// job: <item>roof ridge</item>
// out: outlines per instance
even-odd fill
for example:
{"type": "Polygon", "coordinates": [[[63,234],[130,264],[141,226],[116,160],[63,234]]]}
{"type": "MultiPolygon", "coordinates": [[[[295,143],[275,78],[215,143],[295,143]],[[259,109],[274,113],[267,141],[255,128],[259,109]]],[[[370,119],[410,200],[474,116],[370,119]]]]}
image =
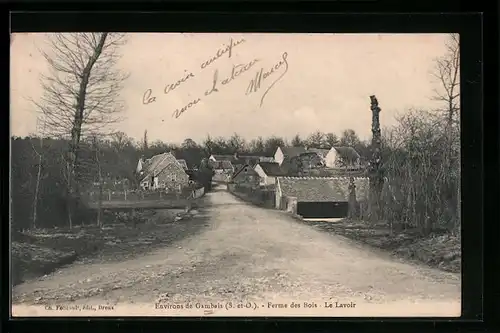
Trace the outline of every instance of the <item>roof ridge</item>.
{"type": "MultiPolygon", "coordinates": [[[[324,177],[318,176],[278,176],[278,178],[289,179],[350,179],[351,176],[329,176],[324,177]]],[[[364,177],[352,176],[355,179],[369,179],[369,177],[364,177]]]]}

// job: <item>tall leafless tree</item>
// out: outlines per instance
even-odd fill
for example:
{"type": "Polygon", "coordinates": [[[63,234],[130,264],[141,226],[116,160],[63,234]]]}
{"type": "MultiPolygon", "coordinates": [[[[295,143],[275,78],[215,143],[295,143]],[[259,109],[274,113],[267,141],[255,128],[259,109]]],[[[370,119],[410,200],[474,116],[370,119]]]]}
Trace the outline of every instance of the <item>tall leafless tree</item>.
{"type": "MultiPolygon", "coordinates": [[[[446,142],[446,146],[443,166],[446,172],[450,174],[455,174],[455,178],[459,181],[460,159],[459,153],[460,145],[460,128],[459,124],[460,108],[460,41],[459,34],[453,33],[448,35],[448,37],[445,43],[446,50],[444,55],[435,60],[435,67],[432,74],[437,80],[439,88],[434,90],[434,94],[433,99],[440,102],[441,106],[438,110],[439,120],[444,120],[446,142]]],[[[457,215],[456,224],[460,219],[460,184],[456,185],[457,195],[457,215]]],[[[446,184],[451,192],[453,184],[446,184]]]]}
{"type": "Polygon", "coordinates": [[[64,157],[66,169],[69,226],[71,227],[77,207],[72,207],[71,202],[78,204],[80,195],[78,184],[80,140],[88,133],[98,132],[104,134],[110,130],[110,125],[121,120],[120,113],[124,109],[124,105],[120,98],[120,93],[124,80],[129,76],[117,68],[117,64],[120,57],[119,49],[125,43],[124,34],[106,33],[57,33],[47,35],[48,48],[41,51],[49,67],[49,74],[41,76],[43,94],[39,100],[32,102],[43,115],[48,135],[68,140],[69,143],[67,153],[64,157]]]}
{"type": "Polygon", "coordinates": [[[32,147],[34,151],[38,158],[37,177],[35,187],[35,192],[33,202],[32,228],[37,228],[37,217],[38,209],[39,193],[41,177],[42,170],[43,156],[43,142],[45,134],[45,128],[46,124],[38,118],[37,120],[37,131],[39,135],[39,150],[36,149],[32,143],[32,147]]]}
{"type": "Polygon", "coordinates": [[[440,87],[434,90],[435,95],[433,99],[442,103],[442,107],[437,109],[443,113],[444,113],[447,125],[451,128],[454,125],[458,123],[458,117],[460,109],[460,43],[458,34],[450,34],[446,43],[446,51],[444,55],[436,59],[435,60],[435,67],[432,74],[437,80],[438,86],[440,87]]]}

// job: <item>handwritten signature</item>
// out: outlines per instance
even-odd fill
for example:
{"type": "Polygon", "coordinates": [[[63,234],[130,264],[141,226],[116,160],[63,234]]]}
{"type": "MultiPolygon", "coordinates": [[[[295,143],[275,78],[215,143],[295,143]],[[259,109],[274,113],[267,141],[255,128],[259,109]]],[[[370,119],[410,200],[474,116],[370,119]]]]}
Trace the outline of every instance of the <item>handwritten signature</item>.
{"type": "Polygon", "coordinates": [[[281,57],[281,60],[273,66],[270,70],[266,71],[262,68],[257,72],[254,78],[250,80],[249,84],[246,91],[246,95],[249,95],[258,91],[261,87],[262,82],[264,81],[278,71],[281,67],[285,68],[281,75],[270,85],[264,93],[261,98],[260,105],[262,107],[264,99],[273,86],[286,74],[288,70],[288,66],[287,57],[288,56],[287,52],[284,52],[281,57]]]}

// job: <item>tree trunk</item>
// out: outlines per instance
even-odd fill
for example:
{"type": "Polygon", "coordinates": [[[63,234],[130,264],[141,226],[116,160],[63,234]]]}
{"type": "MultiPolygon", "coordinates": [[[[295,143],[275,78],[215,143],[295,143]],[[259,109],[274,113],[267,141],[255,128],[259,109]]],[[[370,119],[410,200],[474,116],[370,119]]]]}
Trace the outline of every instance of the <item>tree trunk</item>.
{"type": "Polygon", "coordinates": [[[101,174],[101,170],[99,165],[99,172],[98,170],[99,176],[99,185],[98,204],[97,220],[97,224],[100,228],[102,225],[102,220],[101,222],[102,215],[102,211],[103,191],[103,184],[101,174]]]}
{"type": "MultiPolygon", "coordinates": [[[[93,54],[83,71],[79,87],[78,95],[76,98],[76,106],[71,134],[71,140],[69,148],[69,186],[70,198],[67,199],[74,202],[74,213],[78,213],[78,207],[80,200],[80,194],[78,174],[79,154],[80,143],[85,107],[86,94],[91,72],[95,63],[101,54],[108,33],[103,33],[100,38],[99,44],[95,49],[93,54]]],[[[70,217],[70,228],[72,228],[72,220],[70,217]]],[[[72,216],[71,209],[68,213],[72,216]]]]}
{"type": "Polygon", "coordinates": [[[39,190],[41,174],[41,170],[42,156],[40,152],[39,156],[39,160],[37,176],[35,191],[35,194],[33,204],[33,216],[32,227],[34,230],[37,226],[37,208],[38,204],[39,190]]]}
{"type": "Polygon", "coordinates": [[[376,97],[373,95],[369,97],[371,101],[372,121],[372,155],[370,163],[370,217],[372,221],[377,221],[380,217],[380,199],[383,183],[383,177],[381,167],[382,162],[381,159],[381,135],[379,115],[381,111],[376,97]]]}

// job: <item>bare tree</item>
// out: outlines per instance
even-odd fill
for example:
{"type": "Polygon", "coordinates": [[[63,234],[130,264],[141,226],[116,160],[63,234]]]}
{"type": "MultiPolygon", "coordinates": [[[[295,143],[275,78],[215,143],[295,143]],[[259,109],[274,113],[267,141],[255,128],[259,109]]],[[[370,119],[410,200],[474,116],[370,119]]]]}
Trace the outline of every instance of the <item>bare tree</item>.
{"type": "Polygon", "coordinates": [[[451,128],[454,124],[458,123],[458,117],[460,109],[460,49],[459,34],[450,34],[446,43],[446,52],[442,57],[435,59],[435,68],[432,74],[437,80],[440,88],[434,90],[435,95],[433,99],[442,103],[442,107],[438,110],[444,113],[445,115],[447,125],[451,128]]]}
{"type": "Polygon", "coordinates": [[[131,140],[127,135],[126,133],[119,131],[118,131],[111,134],[111,144],[114,149],[120,152],[126,147],[126,146],[131,144],[131,140]]]}
{"type": "Polygon", "coordinates": [[[181,148],[186,149],[190,149],[197,148],[198,146],[196,142],[192,139],[190,138],[186,138],[181,145],[181,148]]]}
{"type": "Polygon", "coordinates": [[[100,143],[98,138],[95,134],[92,138],[92,147],[94,151],[94,160],[97,171],[97,175],[96,175],[98,186],[98,196],[97,219],[97,226],[102,227],[102,212],[103,190],[103,183],[102,168],[100,154],[101,156],[100,143]]]}
{"type": "MultiPolygon", "coordinates": [[[[441,57],[435,60],[435,68],[432,74],[437,80],[439,85],[439,89],[435,89],[433,99],[441,103],[442,106],[437,110],[442,117],[438,117],[445,120],[445,128],[446,146],[444,160],[444,167],[447,172],[456,176],[453,178],[459,179],[460,161],[460,139],[459,117],[460,109],[460,43],[459,34],[453,33],[449,35],[445,44],[446,50],[445,54],[441,57]]],[[[460,218],[460,184],[456,185],[457,197],[457,228],[460,218]]],[[[451,191],[453,186],[450,182],[444,185],[451,191]]],[[[446,179],[452,180],[451,177],[446,179]]]]}
{"type": "Polygon", "coordinates": [[[211,155],[213,153],[215,144],[211,136],[210,137],[209,133],[203,142],[203,146],[205,150],[205,152],[209,155],[211,155]]]}
{"type": "Polygon", "coordinates": [[[299,147],[303,145],[303,141],[300,136],[301,135],[297,134],[292,138],[291,143],[291,145],[295,147],[299,147]]]}
{"type": "Polygon", "coordinates": [[[246,143],[244,139],[236,133],[234,133],[231,137],[228,142],[229,147],[233,153],[235,153],[239,152],[245,148],[246,143]]]}
{"type": "Polygon", "coordinates": [[[327,147],[328,148],[330,148],[339,144],[339,140],[337,136],[333,133],[328,133],[325,135],[325,139],[327,147]]]}
{"type": "Polygon", "coordinates": [[[307,144],[312,148],[323,148],[325,145],[325,134],[319,131],[315,131],[315,132],[309,135],[307,139],[307,144]]]}
{"type": "MultiPolygon", "coordinates": [[[[67,176],[68,204],[72,201],[78,204],[79,198],[78,177],[80,146],[80,142],[86,133],[95,132],[106,133],[110,125],[120,120],[120,113],[125,107],[119,97],[123,82],[129,76],[116,68],[117,63],[120,57],[119,48],[125,43],[124,34],[104,33],[57,33],[48,35],[48,51],[41,51],[48,64],[50,74],[41,76],[41,85],[44,93],[38,102],[32,99],[33,103],[42,114],[46,123],[46,130],[48,135],[68,140],[68,151],[65,157],[67,176]]],[[[68,205],[68,217],[71,228],[73,222],[72,210],[68,205]]]]}
{"type": "Polygon", "coordinates": [[[35,192],[33,202],[32,228],[37,228],[37,215],[38,209],[39,193],[41,177],[42,170],[43,154],[43,141],[45,134],[45,130],[46,124],[39,117],[37,120],[37,131],[39,135],[39,139],[40,145],[39,150],[36,149],[32,143],[32,147],[35,153],[38,157],[38,162],[37,177],[35,187],[35,192]]]}
{"type": "Polygon", "coordinates": [[[342,146],[356,147],[360,142],[360,140],[356,132],[352,129],[347,129],[342,132],[342,135],[338,143],[342,146]]]}

